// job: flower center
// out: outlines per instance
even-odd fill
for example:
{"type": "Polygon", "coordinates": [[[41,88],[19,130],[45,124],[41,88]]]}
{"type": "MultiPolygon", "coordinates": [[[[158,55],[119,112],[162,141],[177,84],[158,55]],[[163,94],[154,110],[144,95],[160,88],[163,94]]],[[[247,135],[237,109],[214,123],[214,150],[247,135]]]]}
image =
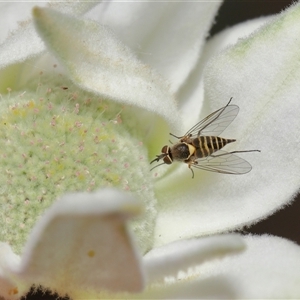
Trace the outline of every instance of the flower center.
{"type": "Polygon", "coordinates": [[[36,92],[27,91],[23,94],[11,93],[1,100],[0,130],[1,147],[0,156],[0,162],[2,169],[0,177],[0,199],[2,206],[1,229],[0,240],[9,242],[16,252],[20,253],[29,233],[39,217],[58,197],[68,192],[85,191],[91,191],[104,187],[116,187],[126,191],[132,191],[145,203],[146,213],[138,220],[132,224],[133,229],[138,237],[140,246],[144,252],[150,247],[155,215],[155,199],[152,189],[146,149],[143,145],[141,132],[131,130],[124,120],[130,113],[126,107],[121,107],[78,89],[68,82],[66,86],[56,85],[49,87],[44,84],[40,84],[36,92]]]}

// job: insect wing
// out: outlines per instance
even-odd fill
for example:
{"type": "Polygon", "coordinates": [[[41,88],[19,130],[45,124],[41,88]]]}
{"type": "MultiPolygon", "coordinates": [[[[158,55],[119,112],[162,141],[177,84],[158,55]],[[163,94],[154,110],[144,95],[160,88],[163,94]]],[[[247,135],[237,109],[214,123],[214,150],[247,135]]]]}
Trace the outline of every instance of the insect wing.
{"type": "Polygon", "coordinates": [[[239,107],[235,105],[228,105],[214,112],[205,118],[190,129],[184,136],[189,136],[196,137],[200,135],[211,136],[217,136],[221,134],[229,125],[233,121],[237,115],[239,111],[239,107]]]}
{"type": "Polygon", "coordinates": [[[235,155],[225,151],[220,150],[212,154],[215,156],[210,156],[203,158],[197,160],[198,165],[192,165],[192,167],[208,171],[227,174],[235,174],[235,175],[247,173],[251,171],[252,167],[247,161],[235,155]]]}

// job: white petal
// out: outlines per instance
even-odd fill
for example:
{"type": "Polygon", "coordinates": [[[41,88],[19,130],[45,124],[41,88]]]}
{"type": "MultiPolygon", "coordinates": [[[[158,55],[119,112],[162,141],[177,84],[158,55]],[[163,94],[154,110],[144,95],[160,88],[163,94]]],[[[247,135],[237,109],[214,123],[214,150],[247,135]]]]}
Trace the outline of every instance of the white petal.
{"type": "Polygon", "coordinates": [[[12,269],[17,268],[20,262],[20,257],[13,252],[10,246],[6,243],[0,242],[0,265],[1,271],[8,269],[12,269]]]}
{"type": "Polygon", "coordinates": [[[299,102],[300,88],[299,82],[300,72],[298,62],[300,43],[300,5],[298,4],[280,15],[248,38],[240,41],[234,46],[213,59],[206,70],[207,95],[213,110],[220,108],[215,102],[226,104],[230,97],[233,97],[233,103],[240,106],[240,114],[222,136],[229,138],[236,138],[237,142],[225,148],[229,150],[261,149],[262,153],[246,153],[238,155],[250,162],[253,168],[250,173],[239,176],[223,175],[196,170],[194,179],[190,178],[190,172],[186,166],[184,173],[161,182],[158,192],[163,196],[160,202],[160,214],[157,224],[157,244],[201,234],[226,231],[259,221],[292,200],[299,188],[299,137],[300,120],[298,112],[300,109],[299,102]]]}
{"type": "Polygon", "coordinates": [[[271,16],[263,17],[246,21],[242,23],[226,29],[213,37],[209,40],[205,47],[202,58],[201,57],[202,61],[207,62],[214,56],[218,54],[223,51],[231,45],[233,45],[239,41],[240,39],[245,38],[250,35],[255,31],[268,22],[269,22],[276,17],[272,14],[271,16]]]}
{"type": "Polygon", "coordinates": [[[0,44],[5,40],[10,33],[11,32],[17,29],[19,25],[18,22],[24,21],[29,18],[30,18],[32,7],[37,4],[32,2],[31,3],[25,2],[20,3],[12,2],[1,2],[0,5],[0,12],[1,16],[0,23],[0,44]]]}
{"type": "Polygon", "coordinates": [[[155,287],[144,293],[146,298],[157,299],[299,299],[300,295],[300,287],[299,283],[300,275],[300,247],[289,241],[275,237],[261,236],[263,237],[247,237],[244,239],[247,247],[245,252],[238,255],[226,256],[225,259],[208,262],[196,268],[195,277],[188,281],[184,281],[162,287],[155,287]]]}
{"type": "MultiPolygon", "coordinates": [[[[37,34],[32,22],[30,21],[25,22],[11,35],[5,41],[0,47],[0,69],[1,69],[15,63],[22,62],[27,59],[29,59],[42,53],[45,49],[44,44],[41,40],[37,34]]],[[[95,5],[95,3],[89,2],[80,2],[76,3],[69,4],[63,3],[52,3],[52,7],[55,7],[59,10],[63,12],[73,13],[75,15],[80,15],[84,13],[88,10],[95,5]]],[[[36,2],[35,4],[45,5],[45,2],[36,2]]],[[[24,11],[20,7],[15,4],[16,9],[24,11]]]]}
{"type": "Polygon", "coordinates": [[[7,300],[11,300],[18,299],[26,293],[29,289],[31,284],[29,283],[25,284],[18,281],[12,276],[10,270],[16,269],[20,262],[20,258],[18,255],[14,254],[11,248],[8,244],[0,242],[0,296],[7,300]]]}
{"type": "Polygon", "coordinates": [[[140,204],[132,199],[130,195],[109,189],[104,189],[92,194],[84,193],[72,194],[65,196],[50,208],[36,225],[25,249],[20,270],[15,272],[21,279],[48,287],[62,295],[66,292],[70,295],[77,292],[87,291],[136,292],[141,290],[144,285],[143,273],[140,264],[140,256],[134,245],[125,223],[129,216],[133,216],[141,211],[140,204]]]}
{"type": "Polygon", "coordinates": [[[228,288],[234,296],[234,299],[300,299],[300,247],[290,241],[281,238],[269,236],[255,237],[250,237],[245,238],[247,245],[247,250],[240,255],[234,256],[229,256],[222,260],[217,262],[211,262],[200,267],[199,270],[204,278],[212,279],[216,278],[220,280],[222,278],[226,280],[228,288]]]}
{"type": "MultiPolygon", "coordinates": [[[[203,73],[208,61],[213,57],[230,45],[234,44],[242,37],[248,36],[249,34],[253,32],[269,20],[275,16],[269,16],[267,17],[251,20],[225,30],[208,41],[204,48],[203,53],[188,80],[184,86],[177,95],[181,104],[180,111],[185,116],[183,120],[184,121],[183,130],[182,132],[186,132],[201,119],[205,115],[204,110],[207,116],[211,112],[210,110],[215,108],[206,103],[203,107],[204,95],[203,73]],[[200,114],[201,110],[203,114],[200,114]]],[[[220,107],[225,105],[223,97],[214,102],[219,103],[220,107]]]]}
{"type": "Polygon", "coordinates": [[[215,15],[222,1],[206,2],[190,2],[180,1],[176,3],[172,2],[150,1],[140,1],[122,2],[112,1],[104,5],[98,6],[100,12],[95,16],[101,23],[114,29],[119,38],[135,52],[141,60],[149,64],[170,81],[172,90],[176,92],[183,83],[193,68],[200,54],[209,29],[212,24],[215,15]]]}
{"type": "Polygon", "coordinates": [[[224,236],[215,236],[197,239],[177,241],[162,247],[154,249],[146,254],[144,257],[144,262],[148,278],[148,284],[159,281],[163,281],[168,276],[177,277],[180,272],[187,272],[190,268],[194,268],[206,261],[221,257],[228,254],[239,252],[244,249],[244,244],[239,236],[235,235],[226,235],[224,236]]]}
{"type": "Polygon", "coordinates": [[[38,30],[48,46],[67,69],[75,83],[83,88],[94,92],[102,96],[113,100],[142,108],[164,117],[173,127],[177,124],[179,117],[173,97],[169,93],[167,83],[148,67],[137,60],[129,48],[123,44],[105,27],[93,21],[81,19],[77,19],[70,16],[61,14],[53,10],[35,8],[34,13],[36,26],[38,30]]]}

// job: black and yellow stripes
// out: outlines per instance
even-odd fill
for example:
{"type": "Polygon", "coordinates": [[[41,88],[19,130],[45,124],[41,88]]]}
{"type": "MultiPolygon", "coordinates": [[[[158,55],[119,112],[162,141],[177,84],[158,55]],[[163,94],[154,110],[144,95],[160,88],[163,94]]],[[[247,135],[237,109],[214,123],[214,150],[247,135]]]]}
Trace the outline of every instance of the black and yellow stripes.
{"type": "Polygon", "coordinates": [[[233,139],[225,139],[220,137],[212,136],[200,136],[194,139],[193,138],[192,144],[196,147],[196,151],[195,156],[198,158],[206,157],[210,155],[216,151],[222,149],[226,144],[236,141],[233,139]]]}

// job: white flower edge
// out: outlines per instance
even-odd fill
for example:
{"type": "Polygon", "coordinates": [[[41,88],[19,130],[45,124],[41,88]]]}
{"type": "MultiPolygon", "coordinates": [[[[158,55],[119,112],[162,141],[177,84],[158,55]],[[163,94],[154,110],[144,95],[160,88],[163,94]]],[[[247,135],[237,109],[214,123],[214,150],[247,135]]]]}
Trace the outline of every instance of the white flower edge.
{"type": "Polygon", "coordinates": [[[141,204],[130,195],[113,189],[103,189],[93,193],[79,193],[66,195],[57,201],[36,224],[27,242],[20,262],[12,262],[17,258],[2,245],[4,255],[0,258],[7,263],[0,266],[6,277],[2,278],[2,283],[10,283],[9,290],[1,290],[0,296],[8,297],[12,286],[15,290],[24,292],[24,288],[34,284],[44,286],[63,295],[67,293],[71,295],[77,291],[92,290],[108,290],[112,292],[138,292],[144,288],[145,283],[140,254],[126,225],[128,219],[142,212],[141,204]]]}
{"type": "MultiPolygon", "coordinates": [[[[296,4],[278,15],[247,37],[239,40],[236,44],[221,52],[208,63],[205,70],[205,91],[212,108],[206,111],[211,112],[225,105],[231,96],[232,102],[241,108],[238,116],[222,136],[229,138],[236,138],[237,142],[226,147],[226,151],[239,150],[260,149],[262,153],[246,153],[238,155],[250,162],[253,168],[250,173],[239,176],[217,174],[196,170],[194,179],[191,179],[191,172],[184,164],[175,172],[157,182],[157,194],[160,199],[160,204],[156,232],[156,246],[182,238],[187,238],[197,235],[224,232],[258,222],[288,203],[293,199],[299,188],[298,172],[300,163],[297,158],[299,145],[296,137],[300,126],[298,117],[300,88],[298,81],[300,74],[298,66],[295,62],[299,57],[300,37],[300,5],[296,4]]],[[[218,37],[221,41],[224,38],[221,33],[218,37]]],[[[241,23],[239,30],[240,33],[243,26],[241,23]]]]}
{"type": "Polygon", "coordinates": [[[163,283],[167,277],[173,277],[175,281],[180,274],[182,280],[182,272],[188,272],[189,269],[193,269],[207,261],[225,256],[225,255],[243,251],[245,246],[240,236],[232,234],[233,235],[215,236],[191,239],[189,240],[182,240],[171,243],[162,247],[156,248],[147,253],[144,257],[143,260],[146,271],[148,284],[163,283]]]}

